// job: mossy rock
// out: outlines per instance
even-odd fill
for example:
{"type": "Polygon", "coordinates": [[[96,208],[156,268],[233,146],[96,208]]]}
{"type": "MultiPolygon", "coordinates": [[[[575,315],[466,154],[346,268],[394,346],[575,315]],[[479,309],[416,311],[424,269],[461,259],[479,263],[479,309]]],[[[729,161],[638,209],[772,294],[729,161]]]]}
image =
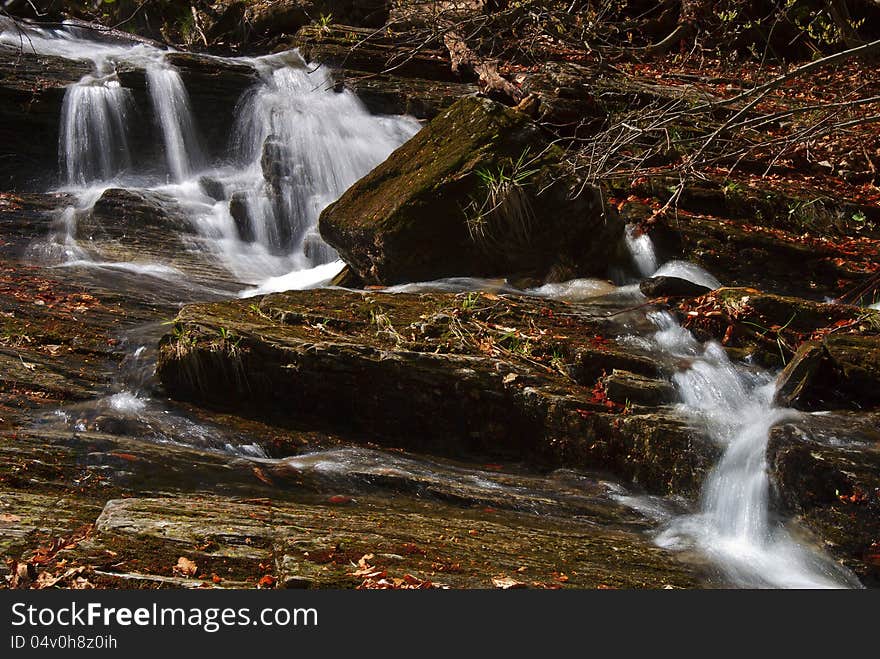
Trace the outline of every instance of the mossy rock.
{"type": "Polygon", "coordinates": [[[487,99],[468,96],[454,104],[323,212],[319,224],[321,234],[367,284],[392,284],[454,276],[523,276],[559,280],[604,273],[623,232],[616,214],[604,204],[602,192],[567,174],[561,149],[551,145],[529,117],[487,99]]]}

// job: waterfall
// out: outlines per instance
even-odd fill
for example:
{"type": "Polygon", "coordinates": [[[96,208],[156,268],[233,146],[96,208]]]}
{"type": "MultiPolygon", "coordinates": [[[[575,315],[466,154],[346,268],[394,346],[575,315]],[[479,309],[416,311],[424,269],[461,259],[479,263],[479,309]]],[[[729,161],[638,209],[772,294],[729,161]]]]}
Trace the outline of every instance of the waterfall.
{"type": "MultiPolygon", "coordinates": [[[[106,259],[98,258],[76,240],[77,218],[89,212],[107,186],[159,192],[175,200],[196,233],[181,235],[187,250],[219,263],[235,281],[257,286],[257,290],[310,285],[325,281],[336,255],[316,231],[319,213],[421,127],[413,118],[371,115],[352,92],[337,89],[327,68],[307,64],[296,51],[255,58],[213,58],[255,70],[259,81],[236,105],[236,124],[227,151],[212,163],[203,151],[189,93],[179,72],[167,61],[168,50],[89,35],[70,25],[48,28],[25,26],[21,31],[0,26],[0,43],[17,43],[24,37],[35,52],[93,63],[93,72],[67,89],[62,113],[59,161],[62,182],[76,197],[73,205],[59,213],[56,229],[43,253],[67,257],[67,263],[83,266],[108,267],[106,259]],[[129,135],[134,109],[133,93],[120,85],[116,69],[144,69],[153,117],[164,147],[164,172],[147,162],[143,171],[134,171],[129,135]]],[[[138,273],[171,272],[164,264],[136,263],[138,273]]]]}
{"type": "Polygon", "coordinates": [[[128,121],[133,105],[131,92],[121,87],[116,77],[99,77],[87,76],[78,83],[69,87],[65,93],[61,115],[59,158],[62,173],[68,185],[85,185],[91,182],[110,180],[131,167],[131,160],[128,142],[128,121]]]}
{"type": "Polygon", "coordinates": [[[639,232],[638,228],[632,224],[627,224],[625,228],[624,240],[627,249],[638,274],[642,277],[652,277],[658,267],[658,264],[653,242],[647,233],[639,232]]]}
{"type": "Polygon", "coordinates": [[[233,153],[247,173],[232,186],[245,188],[257,178],[261,182],[247,189],[246,208],[254,240],[275,253],[295,253],[307,266],[318,266],[336,258],[335,252],[321,240],[317,232],[317,220],[321,211],[419,129],[417,121],[403,117],[379,117],[371,115],[354,95],[347,91],[336,92],[330,73],[323,67],[311,68],[300,58],[289,53],[285,59],[274,56],[252,60],[263,80],[240,104],[237,124],[232,143],[233,153]]]}
{"type": "Polygon", "coordinates": [[[183,181],[190,177],[193,171],[205,166],[195,122],[191,113],[189,96],[179,73],[176,69],[163,63],[157,63],[147,67],[146,72],[152,106],[162,133],[167,166],[173,180],[179,182],[183,181]]]}
{"type": "Polygon", "coordinates": [[[777,423],[798,413],[773,406],[775,382],[767,373],[743,369],[731,362],[720,345],[712,342],[703,347],[666,312],[650,315],[658,328],[653,341],[664,352],[691,359],[691,367],[673,377],[682,400],[682,410],[705,428],[710,438],[722,448],[722,456],[707,478],[702,491],[700,512],[674,519],[658,536],[658,545],[673,549],[696,548],[716,563],[734,584],[745,587],[801,588],[829,588],[856,587],[860,584],[852,575],[826,557],[811,551],[796,541],[781,521],[773,518],[770,508],[770,480],[765,456],[770,432],[777,423]]]}

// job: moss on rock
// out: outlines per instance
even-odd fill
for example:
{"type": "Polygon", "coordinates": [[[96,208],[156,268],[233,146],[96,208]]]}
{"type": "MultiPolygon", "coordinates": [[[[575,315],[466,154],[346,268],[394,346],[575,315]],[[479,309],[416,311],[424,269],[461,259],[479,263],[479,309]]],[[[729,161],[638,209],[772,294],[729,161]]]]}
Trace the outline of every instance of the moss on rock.
{"type": "Polygon", "coordinates": [[[460,276],[528,275],[543,278],[561,279],[603,273],[622,233],[622,225],[604,203],[602,193],[565,174],[561,150],[550,144],[527,116],[484,98],[467,97],[454,104],[323,212],[319,224],[322,235],[367,283],[388,284],[460,276]]]}

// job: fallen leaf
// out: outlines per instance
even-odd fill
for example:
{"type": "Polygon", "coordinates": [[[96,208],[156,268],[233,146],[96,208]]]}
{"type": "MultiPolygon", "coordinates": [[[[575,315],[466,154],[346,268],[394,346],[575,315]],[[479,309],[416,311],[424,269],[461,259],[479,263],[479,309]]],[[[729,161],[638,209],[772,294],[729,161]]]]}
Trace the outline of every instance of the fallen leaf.
{"type": "Polygon", "coordinates": [[[86,566],[75,567],[70,568],[58,576],[54,576],[47,572],[43,572],[39,574],[35,582],[35,587],[38,589],[42,589],[54,587],[58,583],[80,574],[86,570],[86,566]]]}
{"type": "Polygon", "coordinates": [[[178,560],[177,565],[173,568],[173,572],[181,576],[191,577],[197,573],[198,568],[196,563],[185,557],[181,556],[178,560]]]}
{"type": "Polygon", "coordinates": [[[528,588],[527,584],[523,583],[505,575],[500,575],[502,576],[492,577],[492,583],[496,588],[505,590],[510,589],[528,588]]]}
{"type": "Polygon", "coordinates": [[[0,522],[9,523],[17,522],[22,521],[20,517],[14,514],[6,513],[2,513],[4,514],[0,514],[0,522]]]}
{"type": "Polygon", "coordinates": [[[257,478],[264,483],[271,486],[275,484],[273,482],[260,467],[253,467],[252,471],[257,478]]]}
{"type": "Polygon", "coordinates": [[[108,455],[131,462],[139,460],[139,459],[136,455],[128,453],[112,452],[108,455]]]}

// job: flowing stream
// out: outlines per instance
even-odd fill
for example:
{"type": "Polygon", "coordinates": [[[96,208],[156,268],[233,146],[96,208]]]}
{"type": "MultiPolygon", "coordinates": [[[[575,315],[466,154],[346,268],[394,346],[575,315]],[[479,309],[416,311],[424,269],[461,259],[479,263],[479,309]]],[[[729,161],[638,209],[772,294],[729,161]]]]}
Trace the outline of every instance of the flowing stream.
{"type": "MultiPolygon", "coordinates": [[[[698,512],[668,519],[657,537],[658,545],[675,550],[696,549],[715,563],[731,583],[748,588],[833,588],[858,587],[860,582],[854,576],[822,554],[797,541],[786,528],[784,520],[775,518],[771,508],[771,485],[765,456],[771,428],[784,420],[797,417],[799,412],[774,406],[775,378],[765,371],[732,363],[720,343],[701,344],[666,311],[647,314],[658,330],[649,340],[659,352],[690,362],[689,367],[676,373],[673,379],[680,397],[682,410],[706,431],[711,439],[722,448],[723,454],[704,484],[698,512]]],[[[708,273],[693,264],[674,261],[662,265],[653,274],[679,277],[713,288],[721,284],[708,273]]],[[[637,240],[628,234],[627,240],[633,260],[639,266],[658,263],[650,239],[643,235],[637,240]]]]}
{"type": "MultiPolygon", "coordinates": [[[[63,103],[59,152],[60,190],[71,194],[75,202],[60,211],[46,254],[53,254],[58,265],[127,269],[139,276],[169,279],[181,275],[175,264],[146,260],[110,261],[96,257],[76,226],[109,188],[155,192],[171,198],[182,208],[198,240],[191,241],[192,249],[223,267],[243,295],[321,285],[329,281],[342,267],[332,249],[321,240],[316,228],[320,211],[418,130],[420,124],[408,117],[372,116],[349,91],[335,92],[327,70],[310,66],[295,52],[233,61],[254,69],[258,82],[238,100],[235,128],[223,157],[212,161],[205,153],[183,77],[166,59],[167,52],[150,46],[95,40],[74,28],[28,29],[27,46],[41,53],[92,62],[93,71],[68,88],[63,103]],[[158,170],[136,170],[130,140],[134,113],[132,92],[122,86],[116,70],[122,65],[144,69],[154,119],[162,137],[164,160],[158,170]]],[[[690,366],[674,377],[682,408],[722,448],[722,457],[708,478],[697,512],[666,516],[655,542],[674,550],[696,550],[718,565],[730,584],[748,587],[857,587],[856,579],[799,539],[771,510],[771,485],[764,456],[771,427],[794,413],[773,406],[774,381],[771,374],[731,362],[718,344],[701,345],[667,313],[649,315],[657,330],[652,336],[635,338],[662,354],[689,361],[690,366]]],[[[172,441],[181,436],[202,447],[228,449],[232,445],[216,437],[217,429],[190,423],[142,395],[144,347],[135,345],[127,381],[100,402],[100,410],[139,423],[156,441],[172,441]]],[[[680,277],[714,288],[721,284],[710,274],[684,261],[659,264],[649,239],[628,230],[626,241],[638,276],[664,275],[680,277]]],[[[291,458],[292,467],[326,473],[357,470],[374,473],[390,459],[364,449],[291,458]]],[[[632,286],[619,289],[604,281],[581,280],[541,287],[527,293],[569,300],[586,300],[619,291],[638,297],[632,286]]],[[[518,292],[506,284],[460,279],[399,287],[392,290],[472,290],[491,286],[502,292],[518,292]]],[[[489,476],[443,467],[448,477],[485,488],[502,487],[489,476]]],[[[424,464],[396,458],[392,468],[429,478],[424,464]]],[[[245,444],[234,449],[238,454],[267,459],[258,447],[245,444]]],[[[4,32],[0,41],[19,44],[20,35],[4,32]]],[[[76,413],[61,412],[76,424],[76,413]]]]}

